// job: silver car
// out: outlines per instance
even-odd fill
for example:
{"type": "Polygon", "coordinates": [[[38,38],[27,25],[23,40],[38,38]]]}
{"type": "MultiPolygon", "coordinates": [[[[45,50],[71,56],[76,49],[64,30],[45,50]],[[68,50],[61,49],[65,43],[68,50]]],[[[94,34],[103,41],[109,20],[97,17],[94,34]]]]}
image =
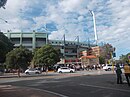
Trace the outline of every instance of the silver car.
{"type": "Polygon", "coordinates": [[[66,72],[71,73],[75,72],[75,69],[72,69],[68,67],[62,67],[58,69],[58,72],[61,73],[68,73],[66,72]]]}
{"type": "Polygon", "coordinates": [[[35,68],[29,68],[31,69],[27,69],[25,72],[25,74],[41,74],[41,71],[35,68]]]}

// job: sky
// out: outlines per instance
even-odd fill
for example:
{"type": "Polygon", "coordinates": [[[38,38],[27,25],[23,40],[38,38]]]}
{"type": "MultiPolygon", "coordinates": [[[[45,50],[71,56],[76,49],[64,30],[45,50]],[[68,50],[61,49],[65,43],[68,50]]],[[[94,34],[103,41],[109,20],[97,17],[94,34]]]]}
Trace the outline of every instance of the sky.
{"type": "Polygon", "coordinates": [[[50,33],[49,35],[49,39],[56,40],[62,40],[63,38],[64,33],[66,37],[66,40],[76,41],[76,37],[79,36],[80,43],[81,42],[88,42],[88,40],[93,44],[95,43],[94,39],[93,20],[92,15],[89,10],[91,10],[94,12],[96,21],[96,26],[98,38],[98,43],[100,44],[104,43],[108,43],[112,45],[112,46],[116,48],[116,56],[117,60],[121,54],[126,54],[130,52],[130,42],[129,44],[130,38],[129,39],[130,34],[130,0],[7,0],[6,6],[5,4],[6,9],[1,8],[0,11],[0,30],[4,32],[8,32],[6,31],[9,30],[13,32],[31,32],[34,30],[37,32],[46,32],[50,33]],[[8,23],[4,23],[3,19],[7,21],[8,21],[8,23]]]}

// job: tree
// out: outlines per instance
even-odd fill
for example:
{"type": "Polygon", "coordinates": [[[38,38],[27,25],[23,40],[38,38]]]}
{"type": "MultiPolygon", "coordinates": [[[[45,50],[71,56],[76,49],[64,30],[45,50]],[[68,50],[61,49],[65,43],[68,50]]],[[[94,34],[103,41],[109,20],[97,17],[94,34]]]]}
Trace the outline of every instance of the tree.
{"type": "Polygon", "coordinates": [[[99,64],[105,64],[105,58],[101,56],[99,58],[99,64]]]}
{"type": "Polygon", "coordinates": [[[13,49],[14,46],[13,45],[9,39],[1,32],[0,33],[0,63],[4,63],[5,62],[6,54],[13,49]]]}
{"type": "Polygon", "coordinates": [[[105,44],[101,47],[103,50],[102,54],[101,52],[101,57],[106,60],[105,64],[108,60],[112,59],[113,56],[112,56],[115,50],[115,49],[111,44],[107,43],[108,44],[105,44]]]}
{"type": "Polygon", "coordinates": [[[122,63],[126,63],[126,61],[130,60],[128,59],[128,55],[130,55],[130,53],[128,53],[125,55],[122,54],[119,59],[121,62],[122,63]]]}
{"type": "Polygon", "coordinates": [[[36,65],[40,65],[48,67],[49,66],[51,66],[55,64],[60,61],[60,50],[56,49],[55,49],[50,45],[46,45],[40,48],[34,52],[34,62],[36,65]]]}
{"type": "Polygon", "coordinates": [[[6,56],[6,64],[8,68],[17,69],[18,71],[18,75],[20,78],[20,71],[18,70],[23,69],[24,70],[29,66],[33,56],[32,57],[32,52],[27,49],[24,47],[20,46],[20,47],[13,50],[9,52],[6,56]]]}

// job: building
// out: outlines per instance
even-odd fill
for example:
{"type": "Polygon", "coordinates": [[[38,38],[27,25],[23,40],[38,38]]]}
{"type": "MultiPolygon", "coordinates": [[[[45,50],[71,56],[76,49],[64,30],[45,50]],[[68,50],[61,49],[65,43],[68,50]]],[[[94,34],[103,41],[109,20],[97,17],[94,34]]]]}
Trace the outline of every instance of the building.
{"type": "Polygon", "coordinates": [[[12,32],[8,31],[3,33],[16,45],[13,46],[18,47],[21,45],[33,51],[35,48],[39,48],[44,45],[49,44],[50,44],[55,48],[61,49],[60,50],[63,55],[63,58],[61,58],[61,62],[58,63],[61,64],[83,64],[85,65],[90,64],[88,65],[95,64],[99,64],[99,57],[101,56],[105,58],[106,62],[110,60],[112,58],[111,55],[114,51],[114,48],[109,44],[107,44],[101,47],[93,45],[92,45],[85,43],[79,42],[79,39],[78,39],[75,41],[67,41],[65,38],[65,34],[63,40],[49,40],[48,37],[48,33],[38,32],[33,31],[31,32],[12,32]],[[90,47],[91,45],[91,49],[90,47]]]}
{"type": "Polygon", "coordinates": [[[6,36],[13,42],[15,47],[19,47],[21,45],[29,49],[30,50],[34,50],[32,49],[38,48],[46,44],[47,44],[48,40],[47,41],[48,34],[46,33],[38,32],[38,33],[34,31],[32,32],[11,32],[9,31],[3,34],[6,36]]]}
{"type": "Polygon", "coordinates": [[[64,40],[49,40],[48,37],[48,33],[38,32],[32,31],[34,32],[12,32],[8,31],[3,33],[13,42],[15,47],[19,47],[21,45],[33,51],[35,48],[39,48],[44,45],[49,44],[50,44],[55,48],[56,48],[60,49],[62,54],[63,54],[63,58],[62,58],[60,63],[73,64],[81,64],[80,55],[81,57],[80,52],[85,51],[87,51],[89,47],[87,43],[82,43],[78,41],[69,41],[65,40],[65,37],[64,40]]]}

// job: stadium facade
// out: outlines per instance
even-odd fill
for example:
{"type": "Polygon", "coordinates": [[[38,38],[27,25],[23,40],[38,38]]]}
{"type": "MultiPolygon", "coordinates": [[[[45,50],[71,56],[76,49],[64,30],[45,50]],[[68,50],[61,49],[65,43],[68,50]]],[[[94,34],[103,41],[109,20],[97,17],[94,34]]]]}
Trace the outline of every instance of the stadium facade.
{"type": "Polygon", "coordinates": [[[87,51],[89,47],[87,43],[83,43],[78,41],[80,40],[74,41],[69,41],[65,40],[65,36],[63,40],[49,40],[48,37],[48,33],[38,32],[33,31],[31,32],[14,32],[6,31],[8,32],[4,32],[4,36],[5,35],[13,42],[15,47],[19,47],[21,45],[33,51],[35,48],[39,48],[44,45],[49,44],[50,44],[55,48],[61,49],[60,50],[63,55],[63,58],[61,62],[62,63],[80,63],[80,60],[79,59],[81,55],[81,51],[87,51]]]}

